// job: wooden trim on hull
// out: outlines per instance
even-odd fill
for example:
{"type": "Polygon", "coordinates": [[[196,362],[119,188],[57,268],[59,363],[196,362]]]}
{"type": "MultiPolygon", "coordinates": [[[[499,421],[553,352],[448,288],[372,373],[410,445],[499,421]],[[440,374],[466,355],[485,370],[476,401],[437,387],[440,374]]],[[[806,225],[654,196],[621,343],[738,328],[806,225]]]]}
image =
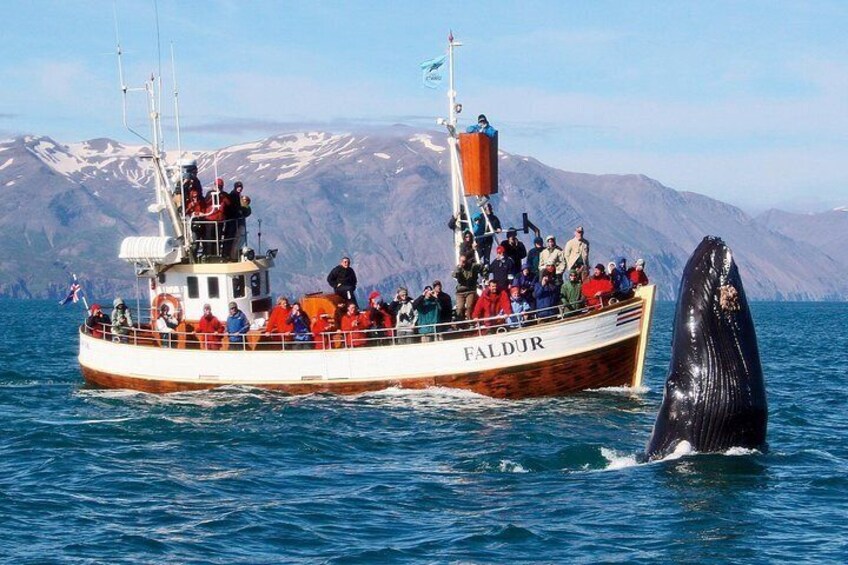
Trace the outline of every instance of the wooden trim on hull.
{"type": "Polygon", "coordinates": [[[348,395],[380,390],[392,387],[419,389],[430,387],[444,387],[461,389],[496,398],[511,399],[566,395],[588,389],[632,385],[637,368],[639,336],[615,344],[575,355],[522,366],[452,375],[395,379],[313,381],[289,384],[275,383],[191,382],[150,379],[106,373],[82,366],[82,372],[88,385],[99,388],[131,389],[152,393],[164,393],[210,389],[227,385],[240,384],[295,394],[328,393],[348,395]]]}

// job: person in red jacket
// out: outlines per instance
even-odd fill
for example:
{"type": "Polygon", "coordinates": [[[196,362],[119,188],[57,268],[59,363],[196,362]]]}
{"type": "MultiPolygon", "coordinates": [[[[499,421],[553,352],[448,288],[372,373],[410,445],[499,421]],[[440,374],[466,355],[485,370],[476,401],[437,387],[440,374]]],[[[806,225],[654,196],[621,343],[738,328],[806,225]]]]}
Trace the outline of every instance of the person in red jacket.
{"type": "Polygon", "coordinates": [[[505,291],[498,291],[498,282],[494,280],[490,280],[487,287],[482,293],[475,304],[472,314],[473,319],[483,320],[484,327],[490,327],[504,323],[508,315],[512,313],[509,297],[505,291]]]}
{"type": "Polygon", "coordinates": [[[202,349],[213,350],[220,350],[222,335],[225,330],[224,325],[213,315],[209,304],[204,304],[203,309],[203,315],[198,323],[196,332],[198,336],[202,349]]]}
{"type": "Polygon", "coordinates": [[[294,330],[293,326],[290,320],[291,312],[291,306],[288,299],[284,296],[279,296],[277,304],[271,311],[265,330],[266,335],[273,336],[269,341],[277,342],[290,341],[294,330]]]}
{"type": "Polygon", "coordinates": [[[370,325],[370,321],[367,312],[360,313],[355,303],[348,303],[346,312],[341,321],[341,330],[345,332],[344,336],[346,347],[360,347],[367,345],[367,336],[366,331],[370,325]]]}
{"type": "Polygon", "coordinates": [[[645,260],[640,258],[636,260],[635,267],[628,268],[628,275],[632,283],[634,288],[639,286],[648,285],[650,281],[644,271],[645,260]]]}
{"type": "Polygon", "coordinates": [[[586,304],[589,308],[603,306],[603,301],[611,296],[614,289],[611,280],[606,276],[604,265],[599,262],[595,267],[592,276],[585,281],[582,286],[582,292],[586,300],[586,304]]]}
{"type": "Polygon", "coordinates": [[[205,204],[206,212],[207,229],[204,237],[209,247],[206,251],[206,255],[222,255],[222,249],[221,244],[224,237],[224,222],[227,218],[230,212],[231,203],[229,195],[223,190],[224,186],[224,179],[218,178],[215,182],[215,187],[209,193],[206,198],[205,204]]]}
{"type": "Polygon", "coordinates": [[[327,313],[321,313],[312,324],[312,331],[315,342],[315,349],[321,350],[331,348],[330,338],[330,334],[335,331],[336,326],[334,320],[327,313]]]}

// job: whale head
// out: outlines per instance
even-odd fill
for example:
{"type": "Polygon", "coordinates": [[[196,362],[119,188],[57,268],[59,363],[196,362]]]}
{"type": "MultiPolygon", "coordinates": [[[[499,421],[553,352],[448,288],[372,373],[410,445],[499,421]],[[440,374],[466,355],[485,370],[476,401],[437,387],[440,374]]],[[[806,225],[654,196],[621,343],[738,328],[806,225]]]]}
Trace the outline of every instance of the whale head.
{"type": "Polygon", "coordinates": [[[742,283],[731,251],[719,237],[705,237],[688,261],[681,280],[673,327],[672,352],[662,403],[646,451],[648,459],[660,459],[673,452],[681,442],[686,442],[697,452],[719,452],[734,447],[764,449],[766,440],[767,406],[764,382],[754,326],[742,283]]]}

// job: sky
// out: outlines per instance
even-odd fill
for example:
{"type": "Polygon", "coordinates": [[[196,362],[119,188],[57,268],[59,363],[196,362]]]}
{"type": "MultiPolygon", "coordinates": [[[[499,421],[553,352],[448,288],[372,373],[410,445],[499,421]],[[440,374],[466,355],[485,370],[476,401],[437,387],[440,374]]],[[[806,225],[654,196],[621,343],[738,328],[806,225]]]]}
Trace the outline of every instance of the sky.
{"type": "MultiPolygon", "coordinates": [[[[115,29],[122,45],[125,84],[136,88],[161,68],[166,91],[163,101],[167,147],[174,148],[171,45],[174,51],[183,149],[214,149],[293,130],[354,131],[400,126],[438,130],[434,120],[447,114],[446,91],[424,88],[418,63],[446,52],[448,30],[464,45],[457,50],[457,91],[464,110],[460,122],[468,125],[482,111],[499,131],[500,149],[534,158],[563,170],[601,174],[645,174],[672,188],[705,194],[740,206],[752,214],[772,207],[813,212],[848,203],[848,2],[592,1],[409,2],[405,1],[289,2],[219,0],[15,1],[4,3],[4,31],[0,46],[0,66],[5,85],[0,90],[0,136],[43,134],[65,143],[100,137],[136,142],[122,126],[115,29]]],[[[144,129],[144,96],[129,93],[129,123],[144,129]]]]}

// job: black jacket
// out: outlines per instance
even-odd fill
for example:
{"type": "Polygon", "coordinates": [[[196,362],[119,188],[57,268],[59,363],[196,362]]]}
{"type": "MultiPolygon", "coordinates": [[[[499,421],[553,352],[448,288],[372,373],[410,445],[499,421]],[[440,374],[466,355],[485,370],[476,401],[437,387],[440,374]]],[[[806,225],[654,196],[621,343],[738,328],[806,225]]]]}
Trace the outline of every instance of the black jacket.
{"type": "Polygon", "coordinates": [[[327,281],[334,290],[340,287],[344,288],[347,290],[352,290],[356,288],[357,282],[356,275],[352,267],[345,267],[338,265],[333,268],[327,277],[327,281]]]}

